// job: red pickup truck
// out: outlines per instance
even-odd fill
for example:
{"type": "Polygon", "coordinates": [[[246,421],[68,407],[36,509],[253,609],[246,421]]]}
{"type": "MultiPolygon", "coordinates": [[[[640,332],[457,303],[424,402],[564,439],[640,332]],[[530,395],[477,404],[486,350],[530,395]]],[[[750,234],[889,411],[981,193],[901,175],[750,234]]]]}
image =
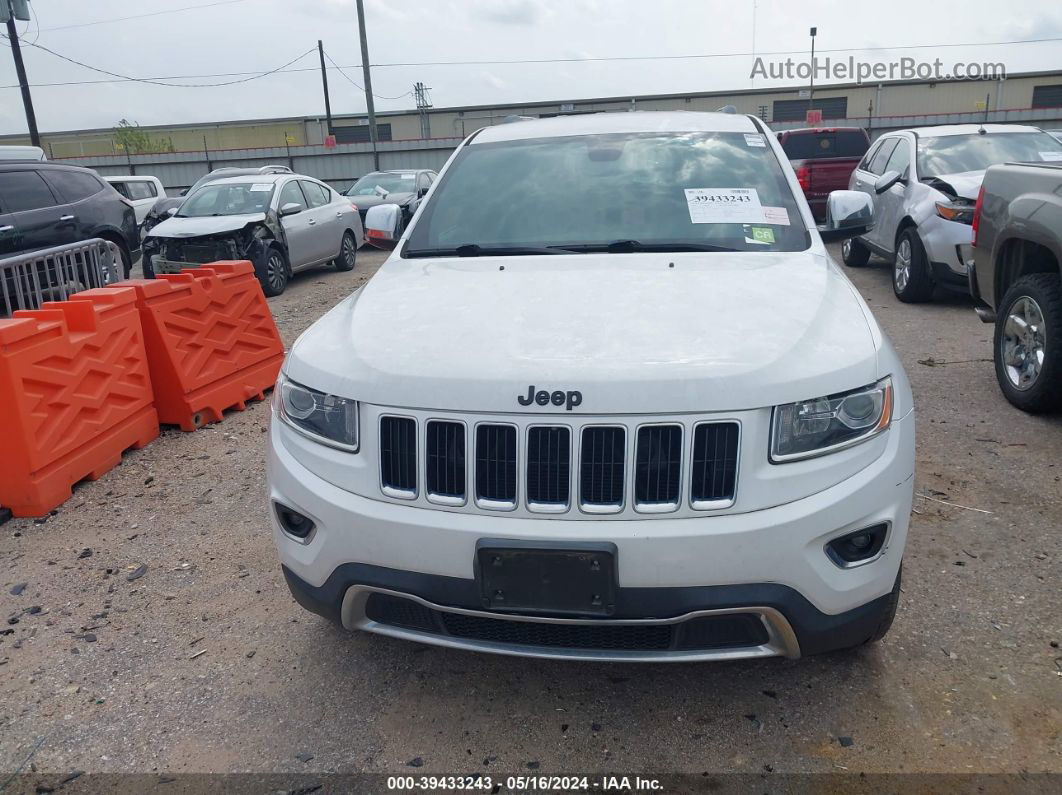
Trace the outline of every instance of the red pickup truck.
{"type": "Polygon", "coordinates": [[[856,127],[839,127],[835,128],[810,128],[789,130],[778,133],[778,138],[793,168],[812,210],[815,219],[820,222],[825,220],[827,197],[831,191],[847,189],[851,175],[870,145],[869,137],[864,129],[856,127]]]}

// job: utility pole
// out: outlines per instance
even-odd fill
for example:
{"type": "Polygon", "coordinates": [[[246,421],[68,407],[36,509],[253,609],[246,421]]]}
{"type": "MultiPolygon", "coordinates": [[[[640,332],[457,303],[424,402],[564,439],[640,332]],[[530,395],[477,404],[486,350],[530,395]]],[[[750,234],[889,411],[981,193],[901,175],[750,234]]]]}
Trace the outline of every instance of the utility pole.
{"type": "Polygon", "coordinates": [[[373,154],[374,170],[379,172],[380,166],[377,131],[371,81],[364,9],[362,0],[356,0],[356,5],[359,24],[359,31],[362,60],[363,76],[370,133],[373,154]]]}
{"type": "Polygon", "coordinates": [[[811,64],[809,94],[809,101],[808,110],[813,109],[815,65],[815,39],[817,32],[817,27],[810,27],[811,47],[811,64]]]}
{"type": "Polygon", "coordinates": [[[27,77],[22,57],[19,40],[14,20],[28,21],[30,17],[28,5],[28,0],[0,0],[0,19],[6,22],[7,32],[18,78],[29,132],[32,145],[40,147],[41,143],[27,77]]]}
{"type": "Polygon", "coordinates": [[[425,86],[423,82],[416,82],[413,88],[415,103],[419,113],[421,126],[421,135],[423,139],[427,139],[431,137],[429,110],[432,106],[429,94],[430,87],[425,86]]]}
{"type": "Polygon", "coordinates": [[[318,40],[318,45],[325,104],[327,124],[327,135],[333,135],[333,123],[332,118],[325,60],[322,40],[318,40]]]}

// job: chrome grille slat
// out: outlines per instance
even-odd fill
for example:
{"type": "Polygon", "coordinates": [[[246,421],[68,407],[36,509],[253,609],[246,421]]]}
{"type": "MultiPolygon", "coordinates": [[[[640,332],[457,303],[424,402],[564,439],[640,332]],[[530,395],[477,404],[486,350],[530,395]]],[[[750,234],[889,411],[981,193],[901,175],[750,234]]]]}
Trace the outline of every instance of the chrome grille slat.
{"type": "Polygon", "coordinates": [[[610,507],[618,511],[623,506],[626,453],[626,434],[624,428],[609,426],[587,426],[582,429],[581,440],[580,503],[592,510],[610,507]]]}
{"type": "Polygon", "coordinates": [[[682,427],[677,425],[646,425],[638,429],[635,457],[635,506],[644,510],[658,510],[677,507],[680,495],[682,449],[682,427]]]}
{"type": "Polygon", "coordinates": [[[396,496],[408,499],[414,497],[417,491],[416,421],[407,417],[383,416],[380,420],[380,452],[381,484],[386,493],[392,492],[391,496],[396,496]]]}
{"type": "Polygon", "coordinates": [[[465,474],[465,428],[462,423],[436,420],[432,420],[427,423],[425,448],[426,470],[426,488],[429,498],[440,498],[447,503],[453,501],[460,503],[464,501],[466,491],[465,474]]]}
{"type": "Polygon", "coordinates": [[[694,507],[710,507],[713,503],[729,504],[734,500],[737,470],[739,428],[736,422],[704,423],[695,426],[691,463],[691,497],[694,507]]]}
{"type": "Polygon", "coordinates": [[[528,431],[526,462],[526,478],[527,500],[529,506],[543,506],[551,508],[566,507],[570,500],[570,476],[571,442],[570,429],[565,426],[532,426],[528,431]]]}
{"type": "Polygon", "coordinates": [[[482,507],[496,508],[515,507],[517,487],[517,428],[511,425],[480,424],[476,429],[476,497],[482,507]]]}

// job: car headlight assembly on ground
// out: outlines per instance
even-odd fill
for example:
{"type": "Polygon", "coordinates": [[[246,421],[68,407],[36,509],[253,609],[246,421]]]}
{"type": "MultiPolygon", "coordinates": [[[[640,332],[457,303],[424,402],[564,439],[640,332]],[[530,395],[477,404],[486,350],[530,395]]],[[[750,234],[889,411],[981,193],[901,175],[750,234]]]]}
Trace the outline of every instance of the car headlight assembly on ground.
{"type": "Polygon", "coordinates": [[[359,447],[358,406],[357,401],[321,392],[291,381],[282,373],[278,380],[274,395],[274,410],[279,417],[298,432],[320,443],[349,452],[357,452],[359,447]]]}
{"type": "Polygon", "coordinates": [[[891,378],[887,377],[873,384],[851,391],[778,406],[774,410],[772,425],[770,459],[772,463],[781,463],[815,457],[847,448],[872,438],[888,429],[892,421],[893,391],[891,378]]]}

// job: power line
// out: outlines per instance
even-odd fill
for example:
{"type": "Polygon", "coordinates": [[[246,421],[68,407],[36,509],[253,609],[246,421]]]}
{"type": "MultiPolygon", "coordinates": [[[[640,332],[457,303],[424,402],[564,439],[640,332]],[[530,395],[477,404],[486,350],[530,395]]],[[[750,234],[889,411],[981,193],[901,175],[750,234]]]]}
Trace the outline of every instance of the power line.
{"type": "MultiPolygon", "coordinates": [[[[342,76],[359,90],[364,92],[364,87],[360,85],[348,76],[342,67],[337,64],[325,50],[325,57],[342,76]]],[[[373,96],[379,99],[390,100],[395,100],[403,98],[413,93],[408,91],[400,96],[382,96],[373,92],[373,96]]],[[[353,67],[345,67],[348,68],[355,68],[353,67]]]]}
{"type": "MultiPolygon", "coordinates": [[[[705,59],[803,54],[804,50],[678,55],[634,56],[622,56],[557,59],[499,60],[384,63],[370,64],[374,68],[426,66],[575,63],[582,62],[660,60],[705,59]]],[[[64,81],[31,84],[31,87],[58,87],[103,84],[128,81],[154,83],[167,80],[254,76],[254,78],[280,73],[318,72],[318,67],[294,68],[283,67],[267,72],[236,72],[157,76],[146,78],[133,78],[95,68],[47,50],[61,58],[116,78],[107,80],[64,81]]],[[[885,47],[843,48],[820,50],[819,53],[864,52],[931,48],[987,46],[1039,43],[1062,41],[1062,37],[990,42],[971,42],[934,45],[908,45],[885,47]]],[[[362,90],[360,86],[346,75],[342,70],[360,68],[360,64],[340,66],[326,53],[326,57],[347,80],[362,90]]],[[[215,85],[228,85],[244,81],[233,81],[233,83],[209,84],[202,86],[191,84],[175,84],[174,87],[211,87],[215,85]]],[[[378,97],[382,99],[399,99],[412,93],[408,92],[398,97],[378,97]]],[[[311,50],[288,64],[294,63],[309,54],[311,50]]],[[[17,88],[17,85],[4,85],[0,88],[17,88]]],[[[32,45],[39,49],[47,49],[40,45],[32,45]]]]}
{"type": "Polygon", "coordinates": [[[224,82],[199,84],[171,83],[149,78],[138,78],[125,75],[90,65],[57,52],[39,44],[26,43],[26,45],[48,53],[63,60],[81,67],[125,81],[180,88],[209,88],[227,86],[244,83],[280,72],[313,52],[317,48],[312,48],[277,68],[258,73],[251,73],[251,76],[224,82]]]}
{"type": "MultiPolygon", "coordinates": [[[[804,54],[805,50],[797,50],[675,55],[619,56],[584,57],[576,58],[512,59],[456,61],[399,62],[370,64],[374,68],[441,66],[515,65],[595,62],[683,60],[804,54]]],[[[854,47],[819,50],[820,53],[863,52],[922,49],[935,49],[951,47],[976,47],[1051,42],[1062,41],[1062,37],[1006,41],[953,43],[949,44],[854,47]]]]}
{"type": "Polygon", "coordinates": [[[111,24],[126,21],[201,9],[244,2],[247,0],[217,0],[219,1],[197,5],[159,11],[124,17],[100,20],[48,28],[44,28],[43,32],[59,31],[105,24],[111,24]]]}

